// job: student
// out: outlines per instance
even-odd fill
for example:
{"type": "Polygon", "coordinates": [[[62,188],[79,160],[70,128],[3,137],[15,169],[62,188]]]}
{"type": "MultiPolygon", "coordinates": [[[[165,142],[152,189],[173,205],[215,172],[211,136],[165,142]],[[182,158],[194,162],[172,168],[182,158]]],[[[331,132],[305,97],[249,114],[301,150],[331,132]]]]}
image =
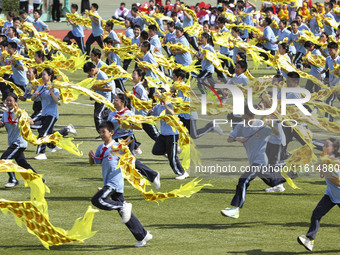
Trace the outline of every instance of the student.
{"type": "MultiPolygon", "coordinates": [[[[133,90],[133,94],[139,99],[143,101],[147,101],[149,100],[148,95],[148,93],[144,87],[143,84],[145,73],[142,69],[138,68],[133,71],[132,76],[134,84],[132,90],[133,90]]],[[[158,129],[155,125],[143,123],[142,125],[143,129],[148,135],[149,137],[155,141],[159,135],[158,129]]],[[[134,113],[136,114],[134,115],[139,115],[146,116],[147,112],[147,111],[143,110],[139,110],[135,109],[134,113]]]]}
{"type": "MultiPolygon", "coordinates": [[[[202,59],[202,71],[197,77],[198,83],[197,85],[202,94],[203,94],[207,93],[203,90],[203,83],[206,78],[210,84],[214,89],[215,85],[215,80],[214,80],[212,75],[215,71],[214,65],[202,54],[200,53],[201,54],[200,58],[202,59]]],[[[213,47],[213,44],[211,36],[207,33],[202,33],[201,37],[202,49],[202,50],[206,50],[210,51],[215,54],[215,51],[213,47]]]]}
{"type": "MultiPolygon", "coordinates": [[[[197,118],[197,114],[196,112],[192,112],[191,114],[186,113],[182,113],[178,114],[179,119],[181,120],[183,124],[188,130],[190,135],[193,139],[197,139],[210,132],[216,131],[219,135],[222,135],[223,133],[222,129],[216,124],[212,121],[205,125],[203,128],[197,129],[196,122],[197,118]]],[[[175,69],[173,72],[173,78],[174,82],[183,83],[186,77],[186,72],[180,69],[175,69]]],[[[180,98],[183,98],[184,103],[185,102],[189,102],[190,98],[185,96],[181,90],[177,90],[178,94],[176,95],[180,98]]],[[[174,94],[176,89],[176,88],[172,87],[171,89],[174,94]]]]}
{"type": "Polygon", "coordinates": [[[106,63],[105,62],[101,60],[101,57],[102,53],[100,49],[96,48],[92,49],[90,56],[91,60],[95,65],[95,67],[99,69],[103,66],[106,66],[106,63]]]}
{"type": "MultiPolygon", "coordinates": [[[[227,21],[226,17],[222,16],[221,16],[217,18],[217,25],[219,30],[219,34],[222,35],[227,32],[228,32],[228,30],[225,26],[225,25],[227,21]]],[[[221,46],[220,51],[220,53],[226,56],[227,57],[231,57],[233,54],[232,50],[231,50],[227,47],[221,46]]],[[[225,83],[226,81],[226,79],[225,74],[217,70],[216,71],[220,80],[225,83]]],[[[229,70],[231,65],[231,63],[229,63],[229,61],[225,59],[221,59],[222,61],[222,66],[223,68],[228,67],[229,70]]]]}
{"type": "MultiPolygon", "coordinates": [[[[135,45],[135,44],[140,47],[140,43],[141,29],[140,25],[136,24],[133,27],[133,35],[134,35],[131,40],[131,45],[135,45]]],[[[132,59],[124,59],[123,62],[123,69],[127,71],[129,66],[132,61],[132,59]]]]}
{"type": "Polygon", "coordinates": [[[250,166],[240,177],[237,185],[235,194],[231,202],[232,208],[227,208],[221,211],[222,215],[234,218],[239,218],[239,209],[243,206],[247,189],[251,181],[258,176],[268,185],[273,187],[283,182],[279,179],[273,179],[270,174],[262,171],[262,166],[266,166],[268,162],[265,152],[267,144],[267,137],[273,132],[278,135],[278,131],[275,128],[268,125],[260,126],[258,121],[254,120],[255,115],[250,111],[247,105],[245,105],[243,118],[244,122],[238,123],[235,128],[230,134],[228,140],[229,143],[237,141],[243,144],[246,150],[250,166]]]}
{"type": "Polygon", "coordinates": [[[40,19],[40,18],[42,14],[41,10],[35,10],[33,16],[34,16],[34,20],[33,25],[38,32],[49,32],[49,29],[47,25],[41,20],[40,19]]]}
{"type": "Polygon", "coordinates": [[[139,247],[145,246],[146,243],[151,240],[153,236],[147,231],[144,228],[138,219],[132,212],[132,204],[126,202],[123,194],[124,192],[124,179],[120,168],[117,168],[120,158],[111,154],[111,146],[118,144],[111,138],[114,134],[114,125],[110,122],[104,122],[99,125],[100,132],[100,136],[104,143],[99,145],[94,155],[92,151],[89,154],[89,161],[90,165],[97,164],[101,164],[104,186],[92,197],[91,201],[93,205],[100,209],[109,211],[114,210],[118,210],[123,222],[134,236],[138,242],[133,245],[139,247]]]}
{"type": "Polygon", "coordinates": [[[317,11],[314,7],[310,9],[311,17],[310,21],[309,22],[309,26],[311,31],[314,35],[315,36],[320,36],[321,32],[321,28],[319,26],[318,21],[317,23],[318,17],[317,11]]]}
{"type": "MultiPolygon", "coordinates": [[[[282,43],[286,37],[287,39],[291,33],[286,27],[287,27],[287,21],[285,20],[281,20],[279,24],[279,27],[278,38],[276,42],[278,44],[282,43]]],[[[296,54],[296,50],[295,47],[290,44],[287,53],[291,52],[291,56],[294,56],[296,54]]]]}
{"type": "MultiPolygon", "coordinates": [[[[272,21],[270,18],[266,17],[262,22],[261,26],[264,27],[263,36],[262,36],[257,39],[261,40],[265,40],[263,47],[265,51],[270,51],[271,55],[275,56],[277,49],[278,51],[278,47],[276,43],[277,41],[273,31],[270,26],[272,22],[272,21]]],[[[264,53],[260,55],[264,57],[265,60],[269,59],[268,58],[268,56],[264,53]]],[[[273,67],[267,66],[267,70],[268,69],[273,67]]]]}
{"type": "MultiPolygon", "coordinates": [[[[183,168],[181,164],[177,155],[177,144],[179,139],[179,135],[178,130],[174,131],[171,126],[162,120],[161,119],[160,128],[160,134],[157,138],[152,150],[152,155],[163,155],[167,154],[170,165],[175,174],[179,176],[176,177],[177,180],[182,180],[190,176],[183,168]]],[[[169,102],[161,102],[152,109],[148,111],[147,116],[153,115],[154,116],[159,116],[165,109],[165,114],[174,115],[173,105],[169,102]]],[[[163,92],[165,91],[163,88],[163,92]]],[[[162,90],[159,91],[162,92],[162,90]]]]}
{"type": "MultiPolygon", "coordinates": [[[[102,27],[101,20],[100,18],[95,17],[91,15],[89,15],[90,20],[91,18],[92,31],[91,35],[89,37],[86,42],[86,52],[89,57],[91,50],[91,45],[96,41],[100,47],[101,48],[103,48],[102,35],[104,31],[102,27]]],[[[92,13],[97,16],[99,16],[98,11],[97,13],[98,8],[98,4],[94,3],[91,6],[91,13],[92,13]]]]}
{"type": "MultiPolygon", "coordinates": [[[[150,42],[146,41],[145,40],[142,44],[141,42],[141,52],[145,53],[142,61],[145,61],[150,63],[156,66],[158,66],[158,64],[155,59],[153,55],[150,50],[151,49],[151,45],[150,42]]],[[[152,81],[153,80],[158,78],[158,75],[153,71],[149,68],[144,66],[140,68],[144,71],[145,71],[145,76],[147,77],[151,77],[152,81]]],[[[155,89],[150,87],[148,97],[151,98],[153,98],[153,93],[154,95],[155,89]]]]}
{"type": "Polygon", "coordinates": [[[4,24],[2,28],[2,33],[5,34],[5,32],[6,32],[8,28],[13,26],[13,23],[14,13],[10,11],[10,12],[7,13],[6,17],[7,21],[4,24]]]}
{"type": "Polygon", "coordinates": [[[154,54],[162,56],[162,47],[161,43],[157,34],[157,27],[155,25],[151,25],[148,27],[149,31],[149,35],[150,39],[149,39],[151,46],[151,52],[154,54]]]}
{"type": "MultiPolygon", "coordinates": [[[[291,63],[291,59],[288,54],[289,50],[289,48],[287,44],[288,43],[280,43],[278,47],[279,49],[278,51],[279,55],[283,56],[287,61],[289,63],[291,63]]],[[[287,73],[281,69],[282,70],[278,70],[278,74],[279,72],[286,80],[287,78],[287,73]]]]}
{"type": "Polygon", "coordinates": [[[126,19],[124,23],[125,29],[126,27],[125,36],[128,38],[132,39],[134,36],[133,30],[134,24],[131,20],[132,19],[126,19]]]}
{"type": "Polygon", "coordinates": [[[144,31],[146,24],[146,23],[143,18],[139,16],[138,12],[138,7],[133,7],[131,10],[131,15],[132,15],[131,19],[134,24],[138,24],[140,26],[142,31],[144,31]]]}
{"type": "Polygon", "coordinates": [[[306,52],[306,49],[304,48],[302,43],[300,42],[299,35],[304,35],[304,32],[298,30],[298,22],[295,20],[291,22],[291,28],[292,30],[290,35],[289,35],[287,43],[288,45],[293,42],[294,46],[296,50],[296,55],[293,61],[293,63],[297,69],[302,69],[302,58],[306,52]]]}
{"type": "Polygon", "coordinates": [[[235,75],[229,80],[227,84],[235,85],[240,84],[243,86],[248,86],[246,85],[250,82],[249,81],[248,77],[244,74],[247,70],[248,69],[248,65],[246,61],[245,60],[241,60],[237,62],[235,68],[235,75]]]}
{"type": "Polygon", "coordinates": [[[113,46],[117,48],[121,48],[120,47],[121,42],[118,36],[114,30],[113,29],[113,22],[109,21],[107,23],[106,21],[105,27],[105,31],[108,32],[108,37],[110,37],[113,41],[113,46]]]}
{"type": "MultiPolygon", "coordinates": [[[[160,31],[157,31],[157,35],[162,38],[165,36],[160,32],[164,32],[164,28],[163,19],[161,18],[155,18],[155,20],[157,23],[160,29],[160,31]]],[[[159,5],[156,5],[155,8],[155,12],[153,13],[158,14],[163,14],[164,12],[164,7],[159,5]]]]}
{"type": "Polygon", "coordinates": [[[52,7],[52,18],[53,22],[60,22],[60,0],[53,0],[52,7]]]}
{"type": "Polygon", "coordinates": [[[271,7],[267,7],[264,11],[266,15],[266,17],[270,18],[273,21],[270,24],[270,26],[275,36],[279,35],[278,34],[278,30],[279,31],[278,25],[280,21],[280,20],[277,16],[273,14],[273,8],[271,7]]]}
{"type": "MultiPolygon", "coordinates": [[[[193,18],[190,14],[185,11],[183,11],[184,16],[183,17],[183,28],[192,26],[194,25],[193,18]]],[[[192,47],[197,51],[199,51],[199,48],[197,42],[196,36],[192,35],[188,35],[188,40],[192,47]]],[[[188,7],[189,9],[189,6],[185,6],[188,7]]]]}
{"type": "MultiPolygon", "coordinates": [[[[106,63],[107,65],[111,65],[113,63],[120,66],[121,65],[121,61],[119,56],[113,52],[106,52],[105,55],[107,59],[106,63]]],[[[115,84],[115,87],[119,89],[123,92],[127,91],[126,90],[124,86],[123,79],[121,78],[119,78],[114,80],[115,84]]],[[[113,48],[114,43],[111,37],[106,37],[103,41],[107,48],[113,48]]]]}
{"type": "MultiPolygon", "coordinates": [[[[67,35],[63,38],[63,42],[65,42],[69,45],[71,45],[72,44],[71,39],[74,39],[76,42],[79,48],[82,52],[83,53],[85,52],[84,43],[84,39],[83,41],[84,35],[83,27],[82,25],[78,25],[74,22],[68,18],[67,19],[68,23],[70,23],[72,27],[72,31],[69,31],[67,35]]],[[[79,16],[77,12],[78,10],[78,5],[76,4],[72,4],[71,7],[71,13],[77,16],[79,16]]]]}
{"type": "MultiPolygon", "coordinates": [[[[340,179],[339,170],[324,169],[323,165],[318,165],[321,169],[320,174],[321,177],[325,177],[325,179],[327,186],[325,194],[319,202],[313,211],[312,215],[309,229],[306,235],[302,235],[297,238],[299,244],[303,245],[307,250],[312,251],[314,244],[316,235],[319,229],[320,225],[321,218],[324,216],[336,205],[340,206],[340,179]]],[[[330,158],[339,163],[338,157],[340,156],[339,151],[339,141],[334,138],[329,138],[324,145],[324,151],[330,158]]]]}
{"type": "Polygon", "coordinates": [[[178,15],[177,12],[172,12],[171,15],[171,19],[172,17],[174,24],[175,22],[175,27],[183,27],[183,25],[179,18],[178,19],[178,15]]]}
{"type": "MultiPolygon", "coordinates": [[[[241,32],[239,28],[237,27],[232,27],[231,32],[232,37],[238,41],[240,41],[242,40],[240,36],[241,32]]],[[[232,59],[235,64],[237,60],[236,59],[237,54],[242,50],[238,48],[234,45],[234,47],[228,49],[231,51],[232,49],[232,59]]],[[[235,71],[232,65],[231,66],[229,70],[229,71],[232,75],[235,71]]],[[[230,38],[229,39],[230,41],[230,38]]]]}
{"type": "MultiPolygon", "coordinates": [[[[95,102],[94,109],[94,120],[96,129],[99,134],[99,125],[104,121],[106,121],[111,110],[102,103],[95,102]]],[[[83,71],[88,74],[88,77],[95,77],[96,75],[96,80],[107,80],[108,76],[102,71],[95,66],[96,65],[91,62],[86,62],[83,67],[83,71]]],[[[92,90],[106,98],[107,100],[111,102],[112,98],[112,92],[115,93],[115,87],[112,81],[105,83],[105,86],[101,86],[97,85],[94,86],[90,89],[92,90]]],[[[101,137],[96,137],[97,140],[101,137]]]]}
{"type": "Polygon", "coordinates": [[[7,40],[10,44],[10,42],[15,42],[17,44],[17,48],[18,54],[21,54],[21,40],[18,38],[19,36],[15,28],[14,27],[10,27],[6,32],[7,32],[7,40]]]}
{"type": "MultiPolygon", "coordinates": [[[[28,83],[27,76],[26,76],[24,64],[22,60],[12,60],[11,65],[12,71],[13,73],[12,78],[14,83],[18,86],[24,90],[25,90],[25,88],[28,83]]],[[[8,45],[8,52],[10,56],[12,56],[17,53],[17,49],[18,47],[17,43],[13,42],[9,42],[8,45]]]]}
{"type": "Polygon", "coordinates": [[[34,19],[28,15],[26,11],[25,10],[21,10],[20,9],[19,14],[21,17],[23,22],[27,22],[34,23],[34,19]]]}
{"type": "MultiPolygon", "coordinates": [[[[176,40],[176,36],[175,23],[171,21],[167,23],[168,33],[166,34],[162,44],[164,45],[168,43],[174,44],[176,40]]],[[[171,58],[172,54],[170,50],[167,46],[163,46],[163,47],[166,52],[169,58],[170,56],[171,58]]]]}
{"type": "Polygon", "coordinates": [[[328,2],[324,4],[324,8],[325,12],[323,15],[323,19],[324,31],[328,36],[332,35],[335,36],[335,33],[333,28],[332,27],[332,26],[326,24],[325,18],[329,18],[330,19],[335,20],[333,14],[331,12],[333,8],[333,4],[330,2],[328,2]]]}
{"type": "MultiPolygon", "coordinates": [[[[338,49],[338,45],[336,42],[332,42],[328,44],[327,48],[330,56],[327,57],[324,69],[319,73],[318,78],[318,79],[322,80],[322,75],[328,71],[329,71],[328,85],[331,87],[337,85],[340,81],[339,77],[336,77],[333,73],[338,71],[333,71],[334,69],[334,65],[335,63],[340,64],[340,58],[338,54],[337,53],[338,49]]],[[[326,101],[326,103],[332,106],[335,99],[335,93],[333,93],[326,101]]],[[[326,117],[328,117],[329,121],[333,121],[333,116],[332,116],[328,113],[326,113],[326,117]]]]}
{"type": "Polygon", "coordinates": [[[23,32],[21,29],[20,31],[21,21],[20,17],[17,16],[13,18],[13,29],[14,27],[17,33],[18,33],[17,37],[19,38],[18,34],[19,35],[22,35],[23,33],[23,32]]]}
{"type": "MultiPolygon", "coordinates": [[[[319,49],[314,43],[310,41],[306,41],[304,44],[304,46],[308,52],[312,55],[316,55],[320,56],[322,55],[319,49]]],[[[310,80],[308,80],[305,88],[312,93],[317,92],[322,88],[310,80]]],[[[310,75],[311,75],[316,78],[318,78],[319,73],[321,73],[323,69],[322,67],[318,67],[313,65],[310,63],[309,62],[310,68],[310,75]]],[[[324,79],[325,77],[324,73],[323,75],[322,73],[321,78],[324,79]]]]}
{"type": "Polygon", "coordinates": [[[129,11],[125,6],[125,3],[121,3],[120,6],[120,8],[117,8],[113,16],[112,17],[112,18],[117,20],[122,21],[126,20],[126,17],[129,11]]]}
{"type": "MultiPolygon", "coordinates": [[[[119,119],[126,115],[133,115],[133,113],[128,107],[128,100],[125,94],[118,93],[114,100],[114,106],[116,111],[110,113],[109,118],[108,116],[108,121],[112,122],[115,128],[115,132],[113,135],[113,139],[117,141],[120,139],[126,139],[130,137],[129,141],[131,141],[129,144],[129,148],[132,153],[135,147],[135,139],[132,128],[139,128],[133,125],[120,127],[119,123],[119,119]]],[[[136,169],[143,175],[151,182],[155,184],[156,189],[160,189],[160,174],[156,172],[150,168],[145,165],[136,158],[135,165],[136,169]]]]}
{"type": "Polygon", "coordinates": [[[296,18],[297,23],[298,21],[298,30],[301,31],[307,30],[309,33],[310,31],[309,27],[305,24],[303,22],[303,17],[301,15],[297,15],[296,18]]]}
{"type": "MultiPolygon", "coordinates": [[[[41,115],[42,117],[41,121],[42,121],[40,130],[38,129],[39,134],[38,138],[45,137],[45,136],[53,133],[53,129],[54,125],[58,119],[59,115],[58,108],[59,103],[60,105],[60,93],[58,89],[53,88],[52,83],[54,79],[54,71],[50,68],[45,68],[42,74],[42,80],[44,84],[38,87],[36,91],[32,94],[31,100],[34,101],[38,98],[41,100],[42,107],[42,111],[41,115]]],[[[47,159],[45,152],[46,148],[46,143],[37,146],[37,153],[39,155],[34,158],[38,160],[43,160],[47,159]]],[[[56,148],[56,146],[51,144],[47,145],[52,149],[56,148]]]]}
{"type": "MultiPolygon", "coordinates": [[[[192,64],[192,57],[190,53],[186,51],[179,49],[174,49],[171,54],[175,56],[175,62],[182,65],[187,66],[191,64],[192,64]]],[[[175,39],[175,43],[180,43],[184,45],[185,46],[190,47],[190,45],[185,35],[185,33],[182,27],[176,27],[175,33],[176,37],[175,39]]]]}
{"type": "MultiPolygon", "coordinates": [[[[6,151],[2,154],[1,159],[15,159],[18,165],[26,169],[30,169],[36,172],[31,165],[27,161],[25,157],[24,152],[27,147],[27,142],[22,138],[21,131],[18,126],[18,121],[17,117],[13,111],[18,107],[17,101],[18,97],[14,93],[10,93],[6,98],[6,102],[7,110],[3,114],[2,118],[0,122],[0,128],[4,126],[8,134],[8,147],[6,151]]],[[[5,188],[11,188],[18,185],[19,183],[15,176],[14,172],[9,172],[9,178],[8,182],[5,186],[5,188]]]]}

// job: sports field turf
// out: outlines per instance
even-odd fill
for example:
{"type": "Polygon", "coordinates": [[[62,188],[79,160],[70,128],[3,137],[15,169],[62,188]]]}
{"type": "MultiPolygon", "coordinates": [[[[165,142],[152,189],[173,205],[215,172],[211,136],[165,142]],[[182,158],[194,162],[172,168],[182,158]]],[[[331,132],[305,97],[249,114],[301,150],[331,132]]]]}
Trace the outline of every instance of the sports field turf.
{"type": "MultiPolygon", "coordinates": [[[[1,229],[0,242],[0,254],[36,255],[45,254],[151,254],[205,254],[276,255],[309,254],[296,240],[297,236],[306,233],[312,211],[324,193],[326,187],[325,182],[314,173],[309,176],[302,174],[295,182],[300,189],[295,191],[286,184],[286,192],[270,194],[263,191],[267,186],[259,179],[254,180],[249,187],[245,204],[238,220],[221,216],[220,210],[228,206],[234,193],[237,182],[237,176],[227,176],[222,174],[202,175],[202,183],[210,183],[214,187],[208,187],[189,198],[168,199],[162,203],[148,202],[143,199],[142,195],[126,182],[125,191],[126,201],[133,203],[133,211],[151,234],[155,237],[143,248],[134,248],[135,239],[122,223],[118,213],[101,211],[95,215],[93,227],[99,233],[82,243],[77,243],[54,247],[47,251],[35,236],[28,234],[26,229],[17,227],[12,215],[7,216],[0,214],[1,229]]],[[[77,157],[64,151],[47,154],[49,160],[41,161],[34,160],[35,148],[29,144],[26,154],[30,164],[47,180],[51,193],[46,195],[49,208],[50,220],[55,226],[70,230],[76,218],[83,216],[90,203],[91,198],[102,185],[101,170],[99,166],[88,166],[88,151],[96,149],[101,142],[94,139],[97,135],[94,128],[92,101],[85,97],[79,97],[78,104],[60,105],[60,117],[55,130],[71,123],[76,127],[78,134],[74,141],[81,144],[80,148],[84,153],[84,157],[77,157]]],[[[195,141],[202,153],[202,162],[239,165],[248,165],[244,148],[239,143],[227,144],[227,139],[230,127],[222,126],[225,135],[209,134],[195,141]]],[[[143,154],[137,157],[144,163],[161,173],[161,191],[170,191],[191,180],[190,178],[184,181],[174,180],[175,176],[165,158],[150,154],[153,143],[142,130],[135,133],[142,146],[143,154]]],[[[322,220],[316,241],[314,254],[340,254],[339,230],[340,220],[338,208],[333,208],[322,220]]],[[[3,188],[8,176],[2,173],[0,180],[0,198],[19,201],[29,200],[29,189],[24,187],[22,183],[10,191],[3,188]]],[[[0,154],[7,148],[7,135],[4,129],[0,129],[0,154]]],[[[262,65],[258,71],[251,71],[255,77],[275,73],[262,65]]],[[[78,82],[87,76],[81,71],[68,75],[71,81],[78,82]]],[[[319,138],[324,139],[331,135],[313,129],[319,138]]],[[[31,113],[31,104],[18,102],[20,106],[31,113]]],[[[298,148],[298,143],[294,141],[289,149],[298,148]]],[[[192,171],[190,176],[198,176],[192,171]]],[[[131,89],[131,82],[126,88],[131,89]]]]}

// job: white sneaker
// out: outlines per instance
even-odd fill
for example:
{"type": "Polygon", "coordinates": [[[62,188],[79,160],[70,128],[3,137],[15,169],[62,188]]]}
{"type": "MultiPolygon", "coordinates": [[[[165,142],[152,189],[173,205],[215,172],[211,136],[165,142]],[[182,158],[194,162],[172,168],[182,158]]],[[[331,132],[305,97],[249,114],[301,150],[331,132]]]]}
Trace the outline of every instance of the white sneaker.
{"type": "Polygon", "coordinates": [[[159,189],[161,185],[160,180],[160,174],[159,172],[153,182],[155,185],[156,190],[160,190],[159,189]]]}
{"type": "Polygon", "coordinates": [[[182,175],[177,176],[176,179],[178,180],[182,180],[190,176],[189,175],[187,172],[183,172],[185,173],[182,175]]]}
{"type": "Polygon", "coordinates": [[[282,185],[284,184],[279,184],[279,185],[265,189],[266,192],[284,192],[285,190],[284,186],[282,185]]]}
{"type": "Polygon", "coordinates": [[[224,216],[230,217],[233,218],[239,218],[239,209],[237,208],[225,208],[227,209],[221,210],[221,214],[224,216]]]}
{"type": "Polygon", "coordinates": [[[137,149],[133,150],[133,154],[136,156],[142,154],[142,150],[138,147],[137,149]]]}
{"type": "Polygon", "coordinates": [[[46,154],[40,154],[35,157],[34,158],[34,159],[39,160],[46,160],[47,159],[46,154]]]}
{"type": "Polygon", "coordinates": [[[141,247],[145,246],[148,241],[152,240],[153,236],[148,230],[147,233],[143,240],[138,242],[133,245],[136,247],[141,247]]]}
{"type": "Polygon", "coordinates": [[[74,136],[77,136],[77,132],[73,125],[71,124],[67,125],[66,129],[67,128],[69,133],[74,134],[74,136]]]}
{"type": "Polygon", "coordinates": [[[14,182],[16,183],[11,182],[8,182],[7,185],[6,183],[4,187],[7,188],[12,188],[18,185],[20,183],[18,182],[14,182]]]}
{"type": "Polygon", "coordinates": [[[130,220],[131,216],[132,208],[132,204],[130,203],[125,203],[121,210],[120,209],[120,213],[122,218],[122,223],[126,223],[130,220]]]}
{"type": "Polygon", "coordinates": [[[314,244],[314,240],[312,240],[304,235],[302,235],[297,238],[298,243],[304,246],[307,250],[312,251],[314,244]]]}
{"type": "Polygon", "coordinates": [[[214,131],[220,135],[223,135],[223,131],[219,125],[217,123],[214,127],[214,131]]]}
{"type": "Polygon", "coordinates": [[[52,153],[56,152],[60,150],[62,150],[62,148],[57,146],[56,147],[48,150],[47,152],[52,152],[52,153]]]}

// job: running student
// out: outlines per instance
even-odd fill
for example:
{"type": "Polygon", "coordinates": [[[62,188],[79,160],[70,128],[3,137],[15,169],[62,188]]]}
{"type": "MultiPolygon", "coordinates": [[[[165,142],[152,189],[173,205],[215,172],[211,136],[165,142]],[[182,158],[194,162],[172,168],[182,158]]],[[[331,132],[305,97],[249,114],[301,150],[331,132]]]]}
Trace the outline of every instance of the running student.
{"type": "MultiPolygon", "coordinates": [[[[129,144],[129,148],[132,153],[135,148],[135,139],[132,128],[139,129],[137,126],[132,125],[120,127],[119,122],[119,118],[125,118],[124,115],[133,115],[133,112],[129,108],[128,99],[125,94],[118,93],[114,100],[114,106],[116,111],[110,113],[108,120],[114,124],[115,128],[113,137],[117,142],[119,138],[120,139],[125,139],[129,138],[130,143],[129,144]]],[[[160,189],[160,174],[146,166],[137,159],[136,158],[135,165],[136,169],[143,175],[151,182],[155,184],[156,189],[160,189]]]]}
{"type": "Polygon", "coordinates": [[[228,142],[231,143],[237,141],[243,144],[246,150],[250,166],[240,177],[237,185],[235,194],[231,202],[232,208],[227,208],[221,211],[222,215],[234,218],[239,218],[239,209],[243,206],[247,189],[251,181],[257,176],[261,178],[266,184],[273,187],[283,182],[281,178],[276,179],[269,173],[261,171],[263,166],[267,166],[268,160],[265,153],[267,144],[267,138],[273,131],[277,136],[279,133],[276,128],[268,125],[263,126],[259,125],[261,121],[259,120],[254,120],[255,115],[250,111],[247,105],[245,105],[243,119],[245,122],[245,126],[242,122],[237,124],[233,131],[229,134],[228,142]],[[250,122],[253,126],[248,126],[250,122]]]}
{"type": "MultiPolygon", "coordinates": [[[[96,41],[100,47],[101,48],[103,48],[102,35],[104,31],[102,27],[101,20],[100,18],[90,15],[89,18],[91,19],[92,31],[91,35],[89,37],[86,42],[86,52],[88,56],[90,55],[91,47],[92,44],[96,41]]],[[[98,11],[97,13],[98,8],[98,4],[94,3],[91,6],[91,13],[94,15],[99,16],[98,11]]]]}
{"type": "MultiPolygon", "coordinates": [[[[160,134],[157,138],[152,150],[152,154],[157,155],[163,155],[167,154],[170,165],[174,173],[178,175],[175,179],[182,180],[190,176],[183,168],[181,164],[177,155],[177,146],[179,138],[179,134],[177,130],[175,132],[172,127],[168,124],[165,121],[161,120],[160,127],[160,134]]],[[[161,102],[148,112],[147,116],[153,115],[154,116],[159,116],[165,110],[165,114],[174,115],[173,105],[169,102],[161,102]]],[[[161,88],[160,92],[165,92],[165,90],[161,88]]]]}
{"type": "MultiPolygon", "coordinates": [[[[339,170],[335,170],[336,168],[331,171],[328,166],[327,169],[323,168],[323,164],[318,166],[321,167],[320,177],[325,177],[325,179],[327,186],[325,194],[319,202],[315,208],[312,214],[310,225],[309,229],[306,236],[302,235],[297,238],[299,244],[303,245],[307,250],[312,251],[316,235],[319,229],[320,225],[321,218],[325,215],[336,205],[340,208],[340,174],[339,170]]],[[[339,149],[339,141],[334,138],[329,138],[324,145],[324,152],[338,164],[340,163],[338,157],[340,156],[339,149]]]]}
{"type": "MultiPolygon", "coordinates": [[[[67,21],[71,24],[72,28],[72,31],[69,31],[67,35],[63,38],[63,42],[65,42],[69,45],[72,44],[71,39],[74,39],[76,42],[79,48],[82,52],[83,53],[85,52],[84,43],[84,39],[83,41],[84,36],[83,27],[82,25],[78,25],[68,18],[67,17],[67,21]]],[[[72,4],[71,7],[71,11],[73,15],[79,16],[77,12],[78,10],[78,5],[76,4],[72,4]]]]}
{"type": "Polygon", "coordinates": [[[126,202],[123,194],[124,192],[124,180],[120,168],[118,168],[119,157],[111,154],[111,147],[118,144],[111,138],[114,134],[114,125],[110,122],[104,122],[99,125],[100,132],[100,136],[104,143],[98,146],[98,147],[94,155],[92,151],[89,154],[89,161],[90,165],[97,164],[101,164],[104,186],[92,197],[91,201],[93,205],[100,209],[109,211],[114,210],[118,211],[122,219],[122,223],[124,223],[138,242],[133,245],[139,247],[145,246],[146,243],[151,240],[153,236],[149,232],[145,230],[143,226],[138,219],[132,212],[132,204],[126,202]]]}
{"type": "MultiPolygon", "coordinates": [[[[13,111],[18,107],[17,101],[18,97],[14,93],[10,93],[6,99],[7,110],[3,114],[2,118],[0,122],[0,128],[4,126],[8,134],[8,147],[6,151],[2,154],[1,159],[15,159],[18,165],[26,169],[30,169],[36,172],[31,165],[27,161],[25,157],[24,152],[27,147],[27,142],[23,138],[20,130],[18,126],[18,121],[17,117],[13,111]]],[[[5,188],[11,188],[19,184],[19,182],[16,178],[14,172],[9,172],[9,179],[7,184],[5,184],[5,188]]],[[[30,119],[30,124],[34,123],[30,119]]]]}

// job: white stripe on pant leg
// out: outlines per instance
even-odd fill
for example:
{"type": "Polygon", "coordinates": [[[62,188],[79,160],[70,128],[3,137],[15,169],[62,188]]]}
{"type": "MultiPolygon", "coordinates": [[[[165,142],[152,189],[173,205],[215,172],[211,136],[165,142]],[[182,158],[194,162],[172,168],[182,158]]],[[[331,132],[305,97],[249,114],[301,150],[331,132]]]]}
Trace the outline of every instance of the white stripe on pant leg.
{"type": "Polygon", "coordinates": [[[246,180],[243,185],[242,190],[242,196],[241,201],[239,207],[242,207],[245,201],[246,186],[249,182],[252,176],[256,174],[258,172],[256,171],[254,172],[248,176],[246,180]]]}
{"type": "Polygon", "coordinates": [[[12,159],[14,155],[20,148],[18,147],[14,150],[13,151],[6,159],[12,159]]]}
{"type": "Polygon", "coordinates": [[[48,133],[48,132],[53,124],[54,124],[55,117],[52,117],[52,118],[48,127],[45,131],[45,132],[43,136],[45,137],[48,133]]]}
{"type": "Polygon", "coordinates": [[[103,105],[102,110],[99,112],[98,117],[99,124],[101,124],[103,119],[102,117],[102,113],[105,107],[105,105],[103,105]]]}
{"type": "Polygon", "coordinates": [[[153,129],[155,134],[156,134],[157,137],[160,135],[156,126],[155,125],[151,125],[153,129]]]}
{"type": "Polygon", "coordinates": [[[99,203],[104,206],[111,209],[118,209],[123,207],[121,206],[115,206],[111,204],[104,201],[103,199],[107,198],[107,196],[111,193],[113,189],[110,186],[109,188],[106,192],[105,191],[102,195],[98,200],[99,203]]]}
{"type": "Polygon", "coordinates": [[[176,160],[175,157],[176,159],[177,144],[175,140],[175,135],[173,135],[173,156],[171,160],[172,160],[173,164],[175,170],[179,175],[182,174],[179,170],[177,166],[176,160]]]}

